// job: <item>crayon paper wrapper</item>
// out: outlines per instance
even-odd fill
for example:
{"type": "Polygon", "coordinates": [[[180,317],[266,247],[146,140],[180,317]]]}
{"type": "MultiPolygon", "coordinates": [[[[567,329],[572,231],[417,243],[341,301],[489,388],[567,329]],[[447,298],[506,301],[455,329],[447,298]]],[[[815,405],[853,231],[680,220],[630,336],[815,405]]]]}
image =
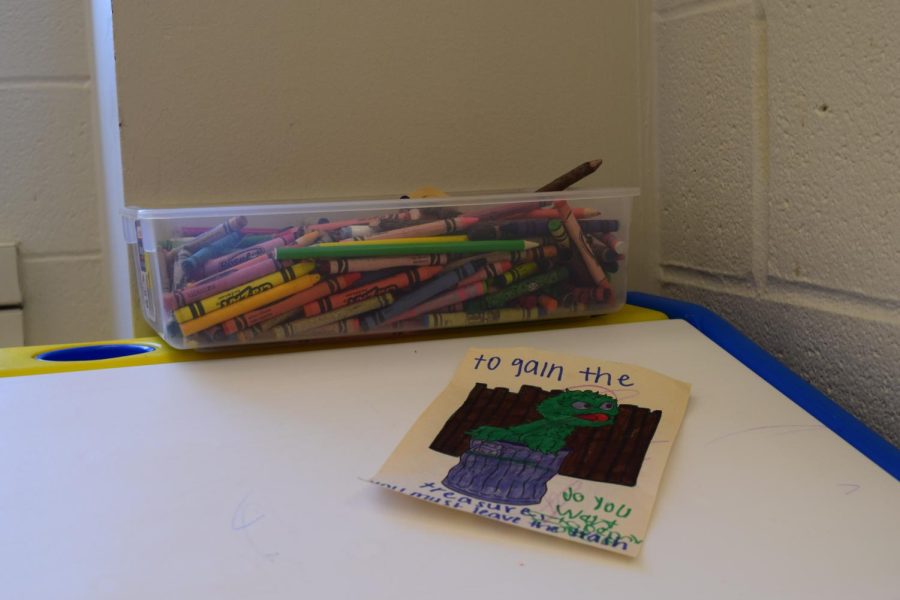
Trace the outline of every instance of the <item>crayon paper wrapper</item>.
{"type": "Polygon", "coordinates": [[[419,418],[371,482],[382,487],[441,506],[629,556],[637,556],[643,546],[660,481],[687,406],[690,385],[639,366],[517,347],[513,348],[472,348],[467,352],[449,385],[419,418]]]}

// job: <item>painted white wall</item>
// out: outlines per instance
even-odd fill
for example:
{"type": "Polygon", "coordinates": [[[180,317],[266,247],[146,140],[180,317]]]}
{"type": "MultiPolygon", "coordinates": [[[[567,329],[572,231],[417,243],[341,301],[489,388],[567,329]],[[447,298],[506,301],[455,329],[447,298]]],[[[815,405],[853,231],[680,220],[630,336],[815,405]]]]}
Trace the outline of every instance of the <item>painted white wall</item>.
{"type": "Polygon", "coordinates": [[[0,0],[0,216],[0,242],[18,242],[19,248],[26,345],[107,338],[114,332],[109,319],[110,306],[99,212],[101,208],[96,187],[92,109],[92,84],[86,28],[85,4],[83,0],[0,0]]]}
{"type": "Polygon", "coordinates": [[[783,362],[896,444],[900,444],[900,400],[895,389],[900,370],[900,87],[900,2],[885,0],[860,3],[745,0],[709,1],[655,0],[652,37],[657,147],[655,174],[660,225],[659,272],[663,293],[700,303],[719,312],[783,362]]]}

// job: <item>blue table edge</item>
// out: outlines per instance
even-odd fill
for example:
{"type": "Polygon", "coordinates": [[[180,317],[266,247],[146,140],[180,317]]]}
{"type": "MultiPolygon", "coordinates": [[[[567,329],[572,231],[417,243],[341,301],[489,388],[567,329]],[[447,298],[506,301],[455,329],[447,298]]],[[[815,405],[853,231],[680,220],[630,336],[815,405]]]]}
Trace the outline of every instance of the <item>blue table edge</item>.
{"type": "Polygon", "coordinates": [[[662,312],[670,318],[683,319],[790,399],[895,478],[900,480],[900,450],[883,438],[749,339],[727,321],[710,310],[698,305],[641,292],[627,292],[627,302],[633,305],[662,312]]]}

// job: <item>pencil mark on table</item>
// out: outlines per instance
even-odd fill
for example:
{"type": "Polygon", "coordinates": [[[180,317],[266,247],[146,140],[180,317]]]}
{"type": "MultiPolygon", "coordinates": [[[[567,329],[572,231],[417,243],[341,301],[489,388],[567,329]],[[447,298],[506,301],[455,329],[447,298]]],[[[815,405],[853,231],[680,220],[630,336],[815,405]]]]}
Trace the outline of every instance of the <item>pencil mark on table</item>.
{"type": "Polygon", "coordinates": [[[250,496],[249,492],[241,501],[233,513],[231,521],[231,529],[234,531],[239,531],[250,527],[261,520],[266,516],[263,512],[249,519],[247,513],[249,507],[247,502],[250,496]]]}
{"type": "Polygon", "coordinates": [[[839,483],[838,486],[848,488],[844,495],[849,495],[858,491],[862,486],[858,484],[848,483],[839,483]]]}

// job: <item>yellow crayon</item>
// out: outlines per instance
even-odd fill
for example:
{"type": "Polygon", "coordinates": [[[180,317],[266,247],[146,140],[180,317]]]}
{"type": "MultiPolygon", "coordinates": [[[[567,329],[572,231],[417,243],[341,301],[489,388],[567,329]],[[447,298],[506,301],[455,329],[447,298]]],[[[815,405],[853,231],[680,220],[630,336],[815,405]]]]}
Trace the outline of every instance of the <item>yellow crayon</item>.
{"type": "MultiPolygon", "coordinates": [[[[444,236],[429,236],[391,239],[391,243],[422,243],[445,242],[461,242],[468,241],[467,235],[446,235],[444,236]]],[[[378,244],[384,244],[385,240],[348,240],[339,242],[326,242],[318,244],[318,246],[326,247],[333,246],[345,246],[349,244],[355,245],[378,244]]]]}
{"type": "Polygon", "coordinates": [[[306,289],[319,282],[321,275],[315,273],[303,276],[226,306],[213,312],[179,325],[183,335],[187,336],[218,324],[242,314],[306,289]]]}
{"type": "Polygon", "coordinates": [[[274,272],[186,305],[174,311],[174,319],[179,323],[183,323],[221,309],[242,300],[293,280],[312,271],[315,266],[315,262],[305,261],[274,272]]]}

